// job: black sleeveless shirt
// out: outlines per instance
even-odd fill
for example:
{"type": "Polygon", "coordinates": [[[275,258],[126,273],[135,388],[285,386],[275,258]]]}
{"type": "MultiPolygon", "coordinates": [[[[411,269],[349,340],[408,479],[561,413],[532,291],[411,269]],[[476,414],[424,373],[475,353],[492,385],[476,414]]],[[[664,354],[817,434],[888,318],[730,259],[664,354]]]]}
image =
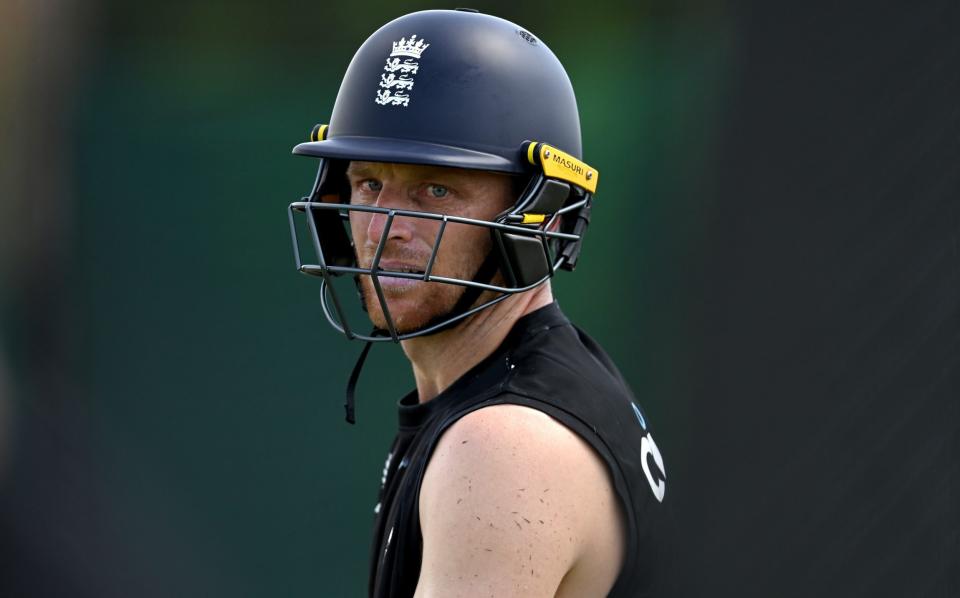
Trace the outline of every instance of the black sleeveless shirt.
{"type": "Polygon", "coordinates": [[[625,513],[627,529],[624,565],[609,596],[618,598],[665,595],[665,579],[672,564],[671,516],[664,501],[665,479],[663,460],[651,434],[650,422],[633,398],[631,391],[609,358],[595,342],[568,321],[555,302],[521,318],[498,349],[432,400],[419,405],[416,390],[401,399],[399,405],[399,430],[385,464],[376,512],[369,587],[371,598],[406,598],[414,595],[420,573],[422,544],[419,516],[419,492],[428,461],[442,433],[458,419],[475,410],[495,404],[518,404],[546,413],[585,439],[605,462],[625,513]]]}

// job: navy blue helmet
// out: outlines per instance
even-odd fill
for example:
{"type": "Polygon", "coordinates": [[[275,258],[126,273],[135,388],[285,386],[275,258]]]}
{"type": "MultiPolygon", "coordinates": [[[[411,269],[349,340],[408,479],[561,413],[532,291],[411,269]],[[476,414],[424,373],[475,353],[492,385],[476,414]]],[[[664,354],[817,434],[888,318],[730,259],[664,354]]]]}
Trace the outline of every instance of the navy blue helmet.
{"type": "Polygon", "coordinates": [[[558,269],[575,269],[598,180],[598,172],[582,161],[579,115],[572,85],[559,60],[543,42],[522,27],[497,17],[464,10],[429,10],[406,15],[388,23],[371,35],[357,51],[344,76],[329,123],[313,127],[311,141],[297,145],[292,153],[320,158],[318,174],[309,195],[288,207],[297,270],[321,278],[321,305],[330,324],[351,339],[398,341],[444,330],[482,309],[546,282],[558,269]],[[351,160],[429,165],[510,173],[527,182],[511,207],[490,221],[434,213],[352,204],[343,184],[345,167],[351,160]],[[417,330],[399,331],[395,325],[377,279],[381,275],[465,287],[460,299],[450,312],[417,330]],[[429,219],[440,223],[432,254],[422,272],[394,271],[378,267],[391,222],[397,217],[429,219]],[[490,253],[472,280],[435,275],[432,268],[447,222],[487,228],[492,240],[490,253]],[[386,328],[363,335],[349,321],[333,281],[340,277],[370,276],[385,317],[386,328]],[[387,223],[372,265],[360,268],[357,261],[347,221],[356,211],[384,213],[387,223]],[[307,263],[298,239],[296,219],[304,215],[316,261],[307,263]]]}

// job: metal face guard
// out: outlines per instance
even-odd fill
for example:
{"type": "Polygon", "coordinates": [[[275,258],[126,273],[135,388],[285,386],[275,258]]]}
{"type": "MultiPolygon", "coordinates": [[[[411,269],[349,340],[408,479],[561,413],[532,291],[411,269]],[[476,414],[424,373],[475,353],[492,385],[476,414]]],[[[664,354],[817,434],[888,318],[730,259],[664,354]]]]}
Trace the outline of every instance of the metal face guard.
{"type": "MultiPolygon", "coordinates": [[[[329,162],[322,158],[311,195],[289,205],[288,214],[296,268],[302,273],[321,278],[321,305],[324,315],[333,327],[348,338],[372,342],[401,341],[438,332],[517,293],[528,291],[544,283],[560,268],[573,269],[586,226],[582,225],[584,213],[588,214],[592,201],[592,192],[571,184],[576,182],[547,176],[544,172],[538,172],[513,206],[493,221],[480,220],[436,213],[347,204],[324,200],[340,198],[334,193],[325,193],[329,162]],[[413,332],[399,333],[380,283],[381,276],[460,286],[478,294],[487,290],[497,294],[493,298],[446,315],[413,332]],[[451,223],[485,228],[492,237],[492,257],[505,280],[502,286],[479,280],[471,280],[435,275],[433,271],[446,227],[451,223]],[[416,218],[439,222],[437,234],[423,273],[382,269],[380,263],[394,220],[399,217],[416,218]],[[361,276],[369,276],[388,329],[368,334],[358,333],[350,327],[341,297],[334,288],[333,279],[345,275],[352,276],[358,285],[361,276]],[[385,223],[370,267],[359,267],[349,234],[349,221],[351,212],[363,212],[386,215],[385,223]],[[316,263],[304,263],[296,221],[299,214],[306,218],[306,230],[316,256],[316,263]],[[564,214],[570,214],[559,227],[555,225],[564,214]]],[[[538,145],[536,151],[549,153],[538,145]]]]}
{"type": "MultiPolygon", "coordinates": [[[[321,302],[325,316],[332,325],[349,339],[359,339],[369,341],[402,340],[430,334],[465,318],[514,294],[530,290],[548,280],[562,265],[565,258],[561,256],[553,258],[554,252],[551,247],[551,240],[575,242],[580,240],[580,235],[546,230],[563,211],[558,211],[553,217],[534,228],[527,226],[465,218],[434,213],[311,201],[306,199],[289,204],[288,213],[297,270],[306,274],[321,277],[321,302]],[[482,227],[496,233],[514,236],[541,243],[548,257],[549,271],[539,279],[522,285],[501,286],[469,280],[433,275],[433,269],[447,223],[456,223],[482,227]],[[461,286],[499,293],[495,298],[423,329],[403,334],[397,331],[379,280],[382,276],[461,286]],[[324,211],[337,212],[340,218],[348,220],[351,211],[386,214],[386,221],[370,267],[366,268],[331,264],[325,255],[314,213],[324,211]],[[439,230],[423,273],[397,271],[380,268],[380,260],[395,217],[421,218],[440,222],[439,230]],[[333,287],[331,277],[343,275],[370,276],[388,327],[389,336],[364,335],[350,329],[339,297],[333,287]],[[303,263],[295,220],[295,213],[311,214],[306,218],[318,264],[303,263]]],[[[568,207],[567,211],[582,207],[589,199],[583,199],[568,207]]],[[[500,218],[510,219],[510,214],[500,218]]]]}

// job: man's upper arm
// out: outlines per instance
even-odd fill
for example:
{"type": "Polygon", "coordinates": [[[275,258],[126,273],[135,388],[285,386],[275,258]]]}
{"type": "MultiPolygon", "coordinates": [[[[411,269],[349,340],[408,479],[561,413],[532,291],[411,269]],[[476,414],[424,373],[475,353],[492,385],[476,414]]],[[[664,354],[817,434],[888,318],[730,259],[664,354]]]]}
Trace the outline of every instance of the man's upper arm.
{"type": "Polygon", "coordinates": [[[544,413],[517,405],[499,405],[476,410],[457,421],[442,437],[431,458],[421,488],[419,508],[424,547],[421,572],[416,595],[421,598],[441,596],[554,596],[565,575],[575,566],[584,551],[595,547],[594,531],[605,526],[609,513],[598,513],[597,504],[607,503],[609,486],[599,460],[579,437],[544,413]]]}

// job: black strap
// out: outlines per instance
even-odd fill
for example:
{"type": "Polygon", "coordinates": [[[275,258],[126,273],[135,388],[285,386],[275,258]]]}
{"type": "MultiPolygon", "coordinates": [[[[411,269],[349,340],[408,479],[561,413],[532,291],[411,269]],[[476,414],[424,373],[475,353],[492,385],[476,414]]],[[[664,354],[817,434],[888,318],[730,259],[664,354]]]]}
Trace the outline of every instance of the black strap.
{"type": "MultiPolygon", "coordinates": [[[[346,392],[346,401],[344,406],[346,414],[346,421],[351,424],[356,424],[355,409],[355,392],[357,383],[365,361],[373,342],[368,340],[359,356],[348,381],[346,392]]],[[[374,334],[378,331],[376,329],[370,334],[374,334]]]]}

